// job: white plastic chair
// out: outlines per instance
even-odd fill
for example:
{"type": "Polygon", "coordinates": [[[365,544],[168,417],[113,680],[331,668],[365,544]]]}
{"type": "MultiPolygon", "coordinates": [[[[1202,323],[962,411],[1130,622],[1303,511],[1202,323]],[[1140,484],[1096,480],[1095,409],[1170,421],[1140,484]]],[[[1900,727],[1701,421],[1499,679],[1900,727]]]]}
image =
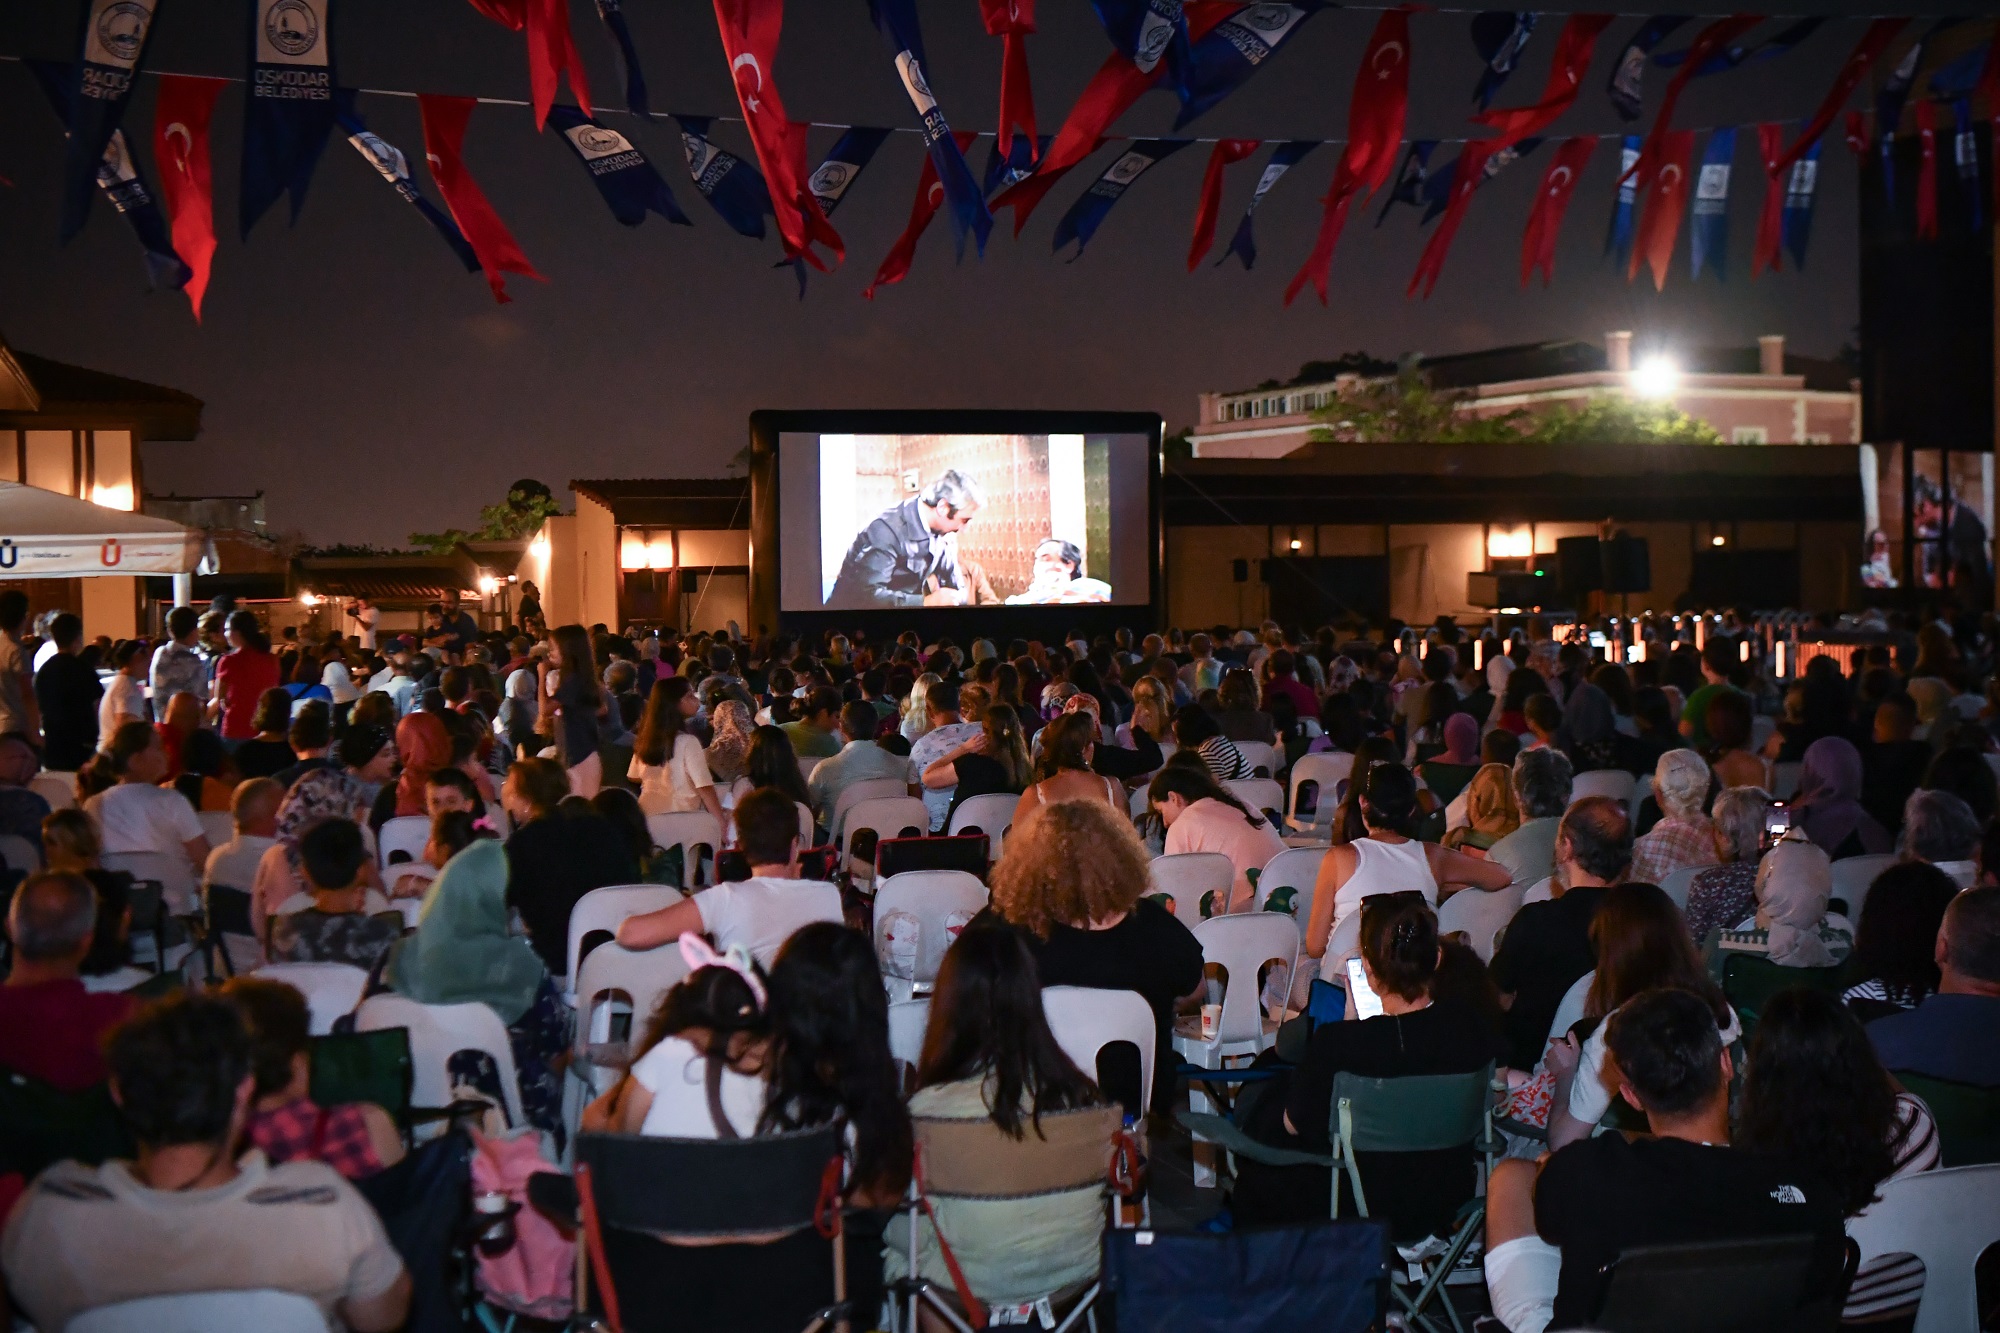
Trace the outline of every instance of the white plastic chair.
{"type": "Polygon", "coordinates": [[[565,977],[577,978],[581,943],[588,933],[600,930],[615,933],[625,919],[670,907],[684,900],[685,895],[670,886],[641,884],[607,886],[588,891],[573,906],[568,923],[565,977]]]}
{"type": "Polygon", "coordinates": [[[366,989],[368,973],[361,968],[347,964],[328,962],[267,964],[254,973],[261,979],[280,982],[296,989],[305,997],[309,1008],[311,1034],[316,1036],[330,1033],[336,1020],[356,1010],[366,989]]]}
{"type": "MultiPolygon", "coordinates": [[[[828,818],[829,832],[836,842],[844,844],[844,834],[847,814],[857,805],[868,800],[908,797],[908,784],[892,778],[865,780],[853,783],[841,791],[828,818]]],[[[928,812],[923,827],[928,832],[928,812]]]]}
{"type": "Polygon", "coordinates": [[[235,836],[234,816],[229,811],[200,811],[198,817],[211,848],[217,848],[233,840],[235,836]]]}
{"type": "MultiPolygon", "coordinates": [[[[904,795],[863,800],[847,808],[844,818],[844,828],[839,844],[843,858],[848,856],[855,835],[864,830],[874,832],[878,841],[905,836],[922,836],[928,833],[930,816],[927,808],[921,799],[904,795]]],[[[860,872],[863,878],[873,878],[872,857],[870,864],[860,872]]]]}
{"type": "Polygon", "coordinates": [[[1345,916],[1331,931],[1327,947],[1320,962],[1320,976],[1345,987],[1345,965],[1348,959],[1360,956],[1360,936],[1361,914],[1358,909],[1345,916]]]}
{"type": "Polygon", "coordinates": [[[1147,813],[1150,807],[1149,784],[1143,783],[1128,794],[1128,814],[1135,825],[1139,819],[1147,813]]]}
{"type": "MultiPolygon", "coordinates": [[[[1172,1045],[1175,1053],[1187,1062],[1206,1069],[1223,1069],[1230,1060],[1253,1058],[1274,1043],[1278,1024],[1266,1014],[1260,970],[1268,963],[1284,966],[1287,977],[1296,970],[1301,941],[1300,927],[1288,917],[1275,913],[1246,913],[1193,923],[1193,933],[1202,947],[1205,968],[1215,966],[1224,973],[1221,1012],[1213,1038],[1203,1038],[1199,1016],[1181,1019],[1175,1025],[1172,1045]]],[[[1194,1175],[1197,1188],[1215,1184],[1213,1149],[1197,1136],[1194,1157],[1194,1175]]],[[[1213,1110],[1212,1100],[1201,1082],[1189,1086],[1190,1110],[1199,1113],[1213,1110]]]]}
{"type": "Polygon", "coordinates": [[[598,1063],[591,1058],[591,1048],[610,1042],[610,1014],[620,995],[632,1014],[631,1041],[637,1041],[661,997],[690,973],[689,966],[678,948],[670,946],[635,952],[613,942],[598,945],[580,963],[576,991],[577,1019],[571,1068],[590,1084],[593,1094],[605,1092],[623,1069],[620,1065],[598,1063]]]}
{"type": "Polygon", "coordinates": [[[124,871],[138,880],[159,882],[168,911],[176,915],[194,911],[199,901],[199,885],[196,870],[183,852],[177,849],[173,853],[147,852],[106,853],[100,858],[103,869],[124,871]]]}
{"type": "Polygon", "coordinates": [[[1553,901],[1552,876],[1544,876],[1532,882],[1526,890],[1521,901],[1522,906],[1533,903],[1553,901]]]}
{"type": "Polygon", "coordinates": [[[1151,860],[1149,893],[1164,892],[1171,896],[1174,914],[1182,923],[1191,927],[1202,919],[1201,900],[1211,890],[1216,891],[1215,908],[1218,915],[1226,913],[1236,872],[1227,856],[1213,852],[1191,852],[1164,855],[1151,860]]]}
{"type": "Polygon", "coordinates": [[[1883,871],[1896,863],[1897,859],[1893,854],[1865,854],[1835,860],[1831,866],[1831,896],[1845,900],[1848,909],[1845,915],[1858,929],[1864,904],[1875,880],[1883,871]]]}
{"type": "Polygon", "coordinates": [[[389,866],[392,853],[399,851],[406,852],[411,860],[421,860],[430,835],[431,821],[423,816],[394,816],[383,823],[377,835],[379,862],[385,869],[389,866]]]}
{"type": "Polygon", "coordinates": [[[1661,878],[1658,886],[1674,903],[1685,914],[1690,890],[1693,880],[1701,871],[1710,867],[1692,866],[1678,869],[1661,878]]]}
{"type": "Polygon", "coordinates": [[[29,788],[45,798],[52,811],[78,806],[75,790],[76,773],[44,770],[29,781],[29,788]]]}
{"type": "Polygon", "coordinates": [[[649,834],[655,845],[663,849],[680,848],[682,859],[684,885],[691,889],[705,883],[701,870],[700,847],[707,846],[713,858],[725,846],[724,833],[720,822],[711,814],[704,810],[655,814],[645,817],[649,834]]]}
{"type": "Polygon", "coordinates": [[[810,756],[798,756],[797,761],[802,780],[809,782],[812,771],[820,761],[820,757],[810,756]]]}
{"type": "Polygon", "coordinates": [[[1583,1016],[1588,994],[1596,974],[1594,969],[1585,973],[1574,982],[1559,1002],[1546,1040],[1552,1040],[1568,1032],[1583,1016]]]}
{"type": "Polygon", "coordinates": [[[1289,848],[1273,857],[1258,875],[1254,908],[1263,911],[1272,894],[1283,888],[1294,889],[1292,917],[1303,925],[1310,917],[1316,884],[1321,865],[1330,849],[1325,847],[1289,848]]]}
{"type": "Polygon", "coordinates": [[[1635,816],[1644,802],[1652,796],[1654,783],[1652,773],[1640,774],[1636,779],[1628,812],[1635,816]]]}
{"type": "Polygon", "coordinates": [[[1760,754],[1771,737],[1777,731],[1777,719],[1769,715],[1759,714],[1752,718],[1749,750],[1754,754],[1760,754]]]}
{"type": "Polygon", "coordinates": [[[1882,1182],[1878,1201],[1847,1222],[1847,1234],[1858,1244],[1862,1264],[1881,1254],[1909,1253],[1921,1260],[1925,1270],[1923,1293],[1913,1333],[1957,1333],[1980,1326],[1973,1267],[1982,1252],[2000,1238],[2000,1163],[1933,1170],[1882,1182]]]}
{"type": "Polygon", "coordinates": [[[1098,1054],[1106,1046],[1120,1041],[1133,1043],[1139,1053],[1141,1116],[1149,1110],[1156,1058],[1157,1024],[1152,1009],[1138,992],[1071,986],[1056,986],[1042,988],[1043,1013],[1058,1044],[1078,1069],[1093,1081],[1097,1080],[1098,1054]]]}
{"type": "Polygon", "coordinates": [[[1239,741],[1234,743],[1253,771],[1261,767],[1267,776],[1274,778],[1284,770],[1283,754],[1272,744],[1258,741],[1239,741]]]}
{"type": "Polygon", "coordinates": [[[1773,764],[1772,795],[1776,800],[1789,800],[1797,793],[1802,773],[1802,763],[1789,761],[1773,764]]]}
{"type": "Polygon", "coordinates": [[[920,1061],[931,1008],[931,999],[924,997],[891,1002],[888,1009],[889,1052],[896,1062],[914,1068],[920,1061]]]}
{"type": "Polygon", "coordinates": [[[413,1065],[412,1105],[431,1110],[449,1105],[451,1081],[447,1067],[451,1056],[466,1049],[487,1052],[498,1069],[505,1110],[511,1127],[526,1126],[510,1040],[505,1026],[493,1009],[481,1002],[446,1005],[425,1005],[393,993],[376,994],[362,1003],[356,1015],[356,1029],[363,1032],[396,1028],[408,1029],[413,1065]]]}
{"type": "Polygon", "coordinates": [[[1632,808],[1633,793],[1636,787],[1636,777],[1625,770],[1610,769],[1589,771],[1575,775],[1572,781],[1571,804],[1586,797],[1605,796],[1623,803],[1629,812],[1632,808]]]}
{"type": "Polygon", "coordinates": [[[68,1333],[209,1333],[226,1329],[256,1329],[260,1333],[327,1333],[329,1326],[316,1303],[308,1297],[291,1292],[261,1289],[250,1290],[186,1293],[145,1298],[101,1306],[74,1317],[67,1324],[68,1333]]]}
{"type": "Polygon", "coordinates": [[[1339,784],[1350,777],[1353,764],[1352,753],[1323,753],[1304,754],[1290,767],[1286,809],[1288,826],[1299,832],[1307,832],[1313,829],[1315,821],[1322,826],[1329,825],[1339,784]],[[1315,813],[1310,817],[1301,817],[1298,807],[1301,784],[1315,782],[1317,789],[1315,813]]]}
{"type": "Polygon", "coordinates": [[[31,841],[18,835],[0,833],[0,860],[4,860],[6,868],[24,873],[31,873],[43,867],[44,861],[40,849],[31,841]]]}
{"type": "Polygon", "coordinates": [[[1281,818],[1285,807],[1286,793],[1282,784],[1273,779],[1265,778],[1248,778],[1225,781],[1221,785],[1233,794],[1253,811],[1261,813],[1267,811],[1281,818]]]}
{"type": "Polygon", "coordinates": [[[1511,885],[1489,893],[1472,887],[1462,889],[1445,899],[1438,912],[1438,929],[1441,934],[1464,930],[1482,962],[1490,963],[1496,950],[1498,937],[1521,906],[1525,889],[1511,885]]]}
{"type": "Polygon", "coordinates": [[[989,840],[989,861],[996,862],[1000,859],[1004,838],[1011,829],[1013,812],[1018,800],[1017,796],[1004,793],[991,793],[967,798],[952,813],[946,832],[955,835],[973,827],[986,834],[989,840]]]}
{"type": "Polygon", "coordinates": [[[916,986],[929,987],[952,940],[947,918],[958,912],[968,918],[987,906],[990,891],[976,876],[961,870],[919,870],[890,875],[878,884],[873,905],[873,942],[886,982],[895,998],[908,998],[916,986]],[[907,913],[918,920],[917,954],[911,959],[892,960],[888,932],[892,915],[907,913]],[[891,975],[891,962],[910,971],[910,976],[891,975]]]}

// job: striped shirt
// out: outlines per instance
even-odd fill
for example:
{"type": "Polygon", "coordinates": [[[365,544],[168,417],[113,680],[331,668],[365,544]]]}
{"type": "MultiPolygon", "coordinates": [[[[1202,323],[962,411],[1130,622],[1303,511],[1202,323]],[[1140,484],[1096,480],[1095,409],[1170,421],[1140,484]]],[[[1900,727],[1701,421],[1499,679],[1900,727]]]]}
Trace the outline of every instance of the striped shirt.
{"type": "MultiPolygon", "coordinates": [[[[1877,1256],[1861,1265],[1853,1281],[1842,1316],[1843,1321],[1878,1320],[1893,1315],[1914,1314],[1925,1286],[1923,1263],[1912,1254],[1894,1253],[1877,1256]]],[[[1941,1164],[1940,1145],[1935,1122],[1923,1101],[1905,1091],[1897,1096],[1896,1121],[1900,1141],[1895,1148],[1895,1164],[1888,1179],[1896,1179],[1937,1168],[1941,1164]]]]}
{"type": "Polygon", "coordinates": [[[1225,781],[1252,776],[1252,767],[1233,743],[1219,735],[1208,738],[1195,748],[1211,775],[1218,781],[1225,781]]]}

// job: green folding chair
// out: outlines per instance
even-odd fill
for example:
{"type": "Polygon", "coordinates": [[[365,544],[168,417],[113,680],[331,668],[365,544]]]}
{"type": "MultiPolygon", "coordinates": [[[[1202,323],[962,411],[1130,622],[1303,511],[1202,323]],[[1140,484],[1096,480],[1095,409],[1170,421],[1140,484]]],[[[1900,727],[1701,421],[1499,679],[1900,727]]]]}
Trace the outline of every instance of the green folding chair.
{"type": "Polygon", "coordinates": [[[365,1102],[379,1106],[391,1116],[407,1140],[412,1128],[413,1063],[407,1028],[389,1028],[364,1032],[336,1033],[311,1039],[309,1096],[318,1106],[365,1102]]]}
{"type": "Polygon", "coordinates": [[[2000,1163],[2000,1088],[1981,1087],[1902,1071],[1891,1071],[1904,1088],[1924,1101],[1937,1125],[1944,1167],[1955,1167],[2000,1163]]]}
{"type": "Polygon", "coordinates": [[[1413,1323],[1435,1333],[1444,1327],[1430,1310],[1440,1304],[1453,1333],[1465,1333],[1465,1327],[1446,1290],[1446,1282],[1483,1225],[1485,1206],[1483,1187],[1503,1146],[1492,1125],[1494,1067],[1476,1073],[1372,1079],[1340,1072],[1333,1083],[1329,1135],[1333,1151],[1324,1155],[1270,1147],[1255,1140],[1223,1116],[1182,1111],[1177,1118],[1191,1130],[1235,1155],[1272,1166],[1309,1165],[1333,1171],[1329,1216],[1339,1218],[1341,1173],[1345,1172],[1359,1216],[1370,1217],[1357,1157],[1361,1153],[1404,1153],[1470,1147],[1483,1155],[1482,1189],[1459,1210],[1446,1251],[1415,1265],[1423,1278],[1404,1277],[1392,1283],[1393,1294],[1413,1323]]]}
{"type": "Polygon", "coordinates": [[[1801,987],[1838,994],[1844,987],[1845,967],[1807,968],[1784,966],[1760,955],[1740,952],[1726,952],[1723,956],[1720,979],[1725,996],[1739,1017],[1746,1042],[1762,1011],[1773,997],[1784,990],[1801,987]]]}

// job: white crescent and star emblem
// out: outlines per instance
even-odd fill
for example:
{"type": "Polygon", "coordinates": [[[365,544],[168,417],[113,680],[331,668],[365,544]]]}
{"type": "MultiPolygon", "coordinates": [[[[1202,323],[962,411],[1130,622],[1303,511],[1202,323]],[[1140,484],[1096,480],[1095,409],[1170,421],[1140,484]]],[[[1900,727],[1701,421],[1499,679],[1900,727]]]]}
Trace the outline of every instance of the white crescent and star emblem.
{"type": "Polygon", "coordinates": [[[191,132],[185,123],[176,121],[166,127],[163,136],[171,145],[178,135],[180,146],[175,166],[184,174],[188,174],[192,151],[192,143],[191,132]]]}
{"type": "Polygon", "coordinates": [[[1394,65],[1402,63],[1405,48],[1401,42],[1392,41],[1381,45],[1370,58],[1370,65],[1376,72],[1378,78],[1389,77],[1394,65]],[[1381,58],[1391,52],[1395,53],[1389,64],[1385,66],[1381,58]]]}
{"type": "Polygon", "coordinates": [[[1550,173],[1548,178],[1549,192],[1552,196],[1560,192],[1573,179],[1574,173],[1568,166],[1562,165],[1554,168],[1550,173]]]}
{"type": "Polygon", "coordinates": [[[1663,166],[1658,173],[1659,183],[1662,189],[1666,187],[1670,178],[1677,181],[1683,178],[1685,173],[1678,164],[1670,163],[1663,166]]]}
{"type": "Polygon", "coordinates": [[[944,193],[944,188],[940,182],[934,182],[929,188],[927,195],[927,202],[933,209],[941,203],[944,193]]]}
{"type": "Polygon", "coordinates": [[[437,154],[426,152],[426,159],[431,168],[434,173],[442,168],[443,164],[441,158],[437,154]]]}
{"type": "Polygon", "coordinates": [[[746,110],[755,113],[761,111],[761,104],[755,94],[761,92],[764,86],[764,77],[757,58],[753,53],[745,52],[737,55],[731,62],[732,79],[738,69],[746,67],[756,76],[756,88],[743,93],[746,110]]]}

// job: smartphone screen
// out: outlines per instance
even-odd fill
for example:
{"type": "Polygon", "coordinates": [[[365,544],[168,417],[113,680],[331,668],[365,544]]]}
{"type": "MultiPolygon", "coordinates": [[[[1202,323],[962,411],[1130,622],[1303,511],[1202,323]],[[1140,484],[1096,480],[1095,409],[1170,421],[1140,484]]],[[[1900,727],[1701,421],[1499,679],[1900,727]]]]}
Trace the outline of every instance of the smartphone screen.
{"type": "Polygon", "coordinates": [[[1382,1016],[1384,1011],[1380,998],[1373,992],[1368,983],[1363,962],[1358,958],[1350,958],[1347,963],[1349,993],[1353,1000],[1358,1018],[1364,1019],[1382,1016]]]}
{"type": "Polygon", "coordinates": [[[1783,802],[1776,802],[1768,809],[1766,820],[1766,833],[1773,840],[1782,839],[1791,829],[1791,813],[1787,804],[1783,802]]]}

